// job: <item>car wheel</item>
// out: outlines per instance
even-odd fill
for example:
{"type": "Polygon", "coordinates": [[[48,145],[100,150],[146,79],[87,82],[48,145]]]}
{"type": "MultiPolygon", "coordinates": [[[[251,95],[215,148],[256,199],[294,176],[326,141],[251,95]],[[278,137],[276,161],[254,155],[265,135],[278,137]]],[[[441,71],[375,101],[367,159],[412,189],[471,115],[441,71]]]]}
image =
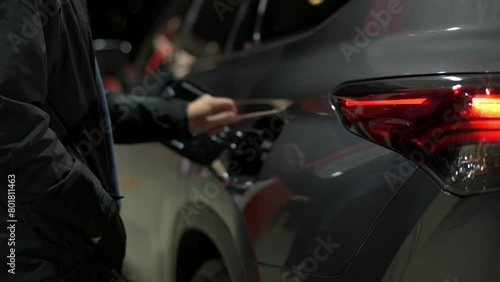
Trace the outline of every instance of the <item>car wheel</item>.
{"type": "Polygon", "coordinates": [[[227,269],[224,263],[221,259],[213,259],[207,261],[200,266],[192,278],[191,282],[231,282],[227,269]]]}

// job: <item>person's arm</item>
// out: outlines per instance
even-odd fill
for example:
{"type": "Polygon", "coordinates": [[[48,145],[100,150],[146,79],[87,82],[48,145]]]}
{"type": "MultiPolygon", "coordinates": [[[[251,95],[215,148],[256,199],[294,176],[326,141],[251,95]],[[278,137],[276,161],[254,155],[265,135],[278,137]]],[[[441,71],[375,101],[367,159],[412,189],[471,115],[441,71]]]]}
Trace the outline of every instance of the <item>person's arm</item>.
{"type": "Polygon", "coordinates": [[[176,99],[167,100],[161,97],[138,97],[131,95],[123,95],[109,91],[106,95],[111,120],[113,127],[113,132],[114,142],[118,144],[149,142],[159,141],[168,137],[173,137],[180,136],[187,133],[188,129],[187,120],[187,112],[188,102],[176,99]]]}
{"type": "Polygon", "coordinates": [[[49,18],[49,22],[41,22],[39,15],[39,8],[34,0],[19,1],[15,0],[8,0],[0,11],[0,75],[0,180],[7,181],[8,175],[15,175],[17,209],[30,208],[49,218],[71,224],[83,230],[91,237],[99,237],[108,218],[117,213],[116,206],[110,196],[105,192],[97,178],[86,165],[71,156],[50,127],[50,116],[41,109],[47,97],[47,80],[51,63],[47,55],[47,49],[54,46],[48,45],[45,39],[55,37],[51,32],[57,30],[59,23],[56,17],[49,18]],[[25,21],[29,21],[33,24],[26,28],[25,21]]]}
{"type": "Polygon", "coordinates": [[[209,95],[205,95],[190,103],[179,99],[158,97],[137,97],[130,95],[120,95],[109,91],[107,95],[107,100],[113,127],[113,134],[115,143],[133,143],[159,141],[163,139],[184,136],[191,133],[203,133],[214,134],[222,131],[224,127],[235,121],[236,117],[236,107],[233,101],[227,98],[214,97],[209,95]]]}

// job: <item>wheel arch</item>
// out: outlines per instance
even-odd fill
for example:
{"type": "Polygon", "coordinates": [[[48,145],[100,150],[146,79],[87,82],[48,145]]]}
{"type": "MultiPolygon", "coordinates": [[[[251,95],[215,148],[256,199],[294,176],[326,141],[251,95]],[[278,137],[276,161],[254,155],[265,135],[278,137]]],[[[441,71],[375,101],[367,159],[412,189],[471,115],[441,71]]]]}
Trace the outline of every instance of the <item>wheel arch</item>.
{"type": "Polygon", "coordinates": [[[196,208],[195,203],[186,203],[180,208],[176,217],[174,240],[174,268],[176,281],[189,281],[187,280],[178,280],[178,278],[185,278],[195,273],[187,273],[183,271],[187,266],[187,271],[193,271],[187,264],[192,262],[197,263],[203,263],[200,259],[208,259],[216,257],[219,255],[226,265],[232,281],[246,281],[251,282],[255,281],[256,267],[253,263],[244,258],[249,255],[249,246],[245,239],[241,235],[232,233],[225,222],[213,209],[208,206],[202,209],[196,208]],[[197,210],[197,213],[187,216],[188,211],[197,210]],[[182,252],[188,248],[188,253],[182,252]]]}

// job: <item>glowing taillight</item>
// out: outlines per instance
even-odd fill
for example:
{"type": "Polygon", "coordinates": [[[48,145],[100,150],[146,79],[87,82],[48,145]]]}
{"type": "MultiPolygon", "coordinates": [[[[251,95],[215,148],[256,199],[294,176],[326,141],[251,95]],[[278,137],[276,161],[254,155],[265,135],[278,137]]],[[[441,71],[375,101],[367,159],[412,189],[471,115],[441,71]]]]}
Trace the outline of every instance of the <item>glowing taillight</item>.
{"type": "Polygon", "coordinates": [[[424,103],[427,99],[423,98],[418,98],[414,99],[405,99],[383,100],[364,101],[350,100],[346,100],[345,102],[345,106],[347,107],[368,106],[388,106],[409,105],[419,105],[424,103]]]}
{"type": "Polygon", "coordinates": [[[500,75],[472,76],[449,76],[408,78],[352,83],[343,86],[336,90],[333,96],[333,102],[345,127],[352,132],[371,141],[399,152],[439,178],[447,189],[455,193],[466,194],[496,190],[500,190],[500,94],[500,87],[495,87],[496,82],[500,86],[500,75]]]}
{"type": "Polygon", "coordinates": [[[476,95],[473,99],[472,106],[471,117],[476,118],[500,118],[500,95],[476,95]]]}

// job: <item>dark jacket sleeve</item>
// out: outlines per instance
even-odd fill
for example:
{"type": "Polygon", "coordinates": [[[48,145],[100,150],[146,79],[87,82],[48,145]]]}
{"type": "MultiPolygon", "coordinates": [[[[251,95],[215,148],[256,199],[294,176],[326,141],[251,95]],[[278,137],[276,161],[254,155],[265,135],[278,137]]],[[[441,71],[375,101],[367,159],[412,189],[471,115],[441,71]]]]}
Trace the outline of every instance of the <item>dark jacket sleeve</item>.
{"type": "Polygon", "coordinates": [[[27,208],[33,209],[49,218],[72,224],[86,232],[90,237],[100,236],[107,220],[117,212],[113,201],[101,186],[100,182],[87,166],[71,156],[50,127],[50,116],[40,108],[47,98],[47,78],[50,63],[46,52],[47,48],[46,39],[48,30],[55,24],[51,22],[42,24],[38,12],[39,8],[34,0],[8,0],[0,10],[0,54],[0,179],[5,182],[8,175],[14,174],[16,181],[16,196],[18,215],[22,215],[22,209],[27,208]],[[25,21],[30,21],[28,28],[25,21]]]}
{"type": "Polygon", "coordinates": [[[106,96],[113,126],[113,135],[115,143],[128,143],[155,142],[171,138],[182,137],[188,135],[187,110],[188,102],[179,99],[171,98],[144,96],[122,95],[112,92],[108,92],[106,96]]]}

